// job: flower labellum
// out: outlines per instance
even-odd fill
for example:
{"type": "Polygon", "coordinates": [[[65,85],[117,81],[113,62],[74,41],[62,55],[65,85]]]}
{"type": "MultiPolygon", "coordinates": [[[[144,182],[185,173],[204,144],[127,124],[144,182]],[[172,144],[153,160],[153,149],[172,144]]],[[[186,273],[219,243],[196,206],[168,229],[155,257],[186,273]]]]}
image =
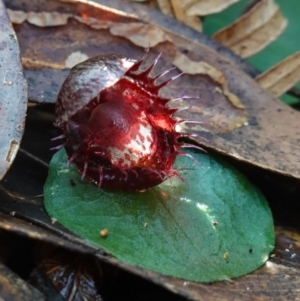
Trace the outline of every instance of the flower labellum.
{"type": "Polygon", "coordinates": [[[100,187],[112,189],[141,191],[154,186],[173,176],[180,176],[178,172],[171,167],[178,155],[185,155],[179,149],[190,145],[179,142],[179,138],[190,136],[175,131],[176,124],[186,121],[173,117],[178,108],[171,108],[166,105],[175,99],[164,98],[159,95],[159,90],[180,75],[172,77],[157,85],[156,80],[169,72],[172,68],[154,77],[150,76],[150,72],[156,64],[160,56],[145,70],[139,70],[148,53],[141,60],[137,61],[116,55],[104,55],[93,57],[79,64],[72,68],[59,93],[56,104],[56,116],[55,125],[63,130],[64,135],[57,137],[66,139],[63,145],[68,155],[69,163],[75,163],[84,178],[88,178],[100,187]]]}

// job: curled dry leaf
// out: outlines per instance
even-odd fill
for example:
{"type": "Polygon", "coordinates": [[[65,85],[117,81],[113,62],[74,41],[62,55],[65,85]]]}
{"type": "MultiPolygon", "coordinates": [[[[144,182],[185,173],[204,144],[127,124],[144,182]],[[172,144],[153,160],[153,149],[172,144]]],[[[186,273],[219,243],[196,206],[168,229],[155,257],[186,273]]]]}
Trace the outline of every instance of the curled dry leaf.
{"type": "MultiPolygon", "coordinates": [[[[258,75],[258,71],[253,67],[242,59],[228,48],[203,34],[186,27],[175,19],[161,14],[155,9],[151,9],[147,6],[137,4],[133,3],[129,4],[126,2],[115,0],[96,0],[104,7],[109,7],[99,19],[98,7],[97,9],[98,4],[91,2],[87,5],[74,5],[71,10],[68,4],[60,3],[60,7],[56,11],[76,15],[86,19],[86,21],[97,20],[106,25],[109,24],[114,21],[117,22],[136,22],[142,20],[147,23],[154,24],[158,24],[165,31],[179,32],[184,36],[199,43],[206,45],[211,48],[216,50],[220,54],[232,61],[240,68],[253,77],[258,75]]],[[[55,10],[55,5],[53,1],[49,2],[33,0],[29,3],[24,0],[4,0],[8,8],[16,10],[23,10],[27,12],[38,11],[45,11],[50,12],[55,10]]]]}
{"type": "Polygon", "coordinates": [[[170,37],[162,30],[157,27],[150,24],[137,23],[131,22],[133,23],[123,24],[121,23],[112,25],[110,28],[110,33],[116,36],[125,37],[130,40],[134,44],[145,48],[149,47],[153,47],[160,43],[167,41],[171,41],[170,37]]]}
{"type": "Polygon", "coordinates": [[[228,84],[223,74],[217,69],[207,63],[203,61],[199,62],[193,61],[183,54],[177,53],[175,59],[172,64],[182,71],[187,74],[200,74],[207,75],[213,80],[217,83],[221,85],[222,89],[221,93],[222,92],[235,107],[241,109],[245,109],[245,107],[242,103],[240,99],[235,95],[229,91],[228,84]]]}
{"type": "MultiPolygon", "coordinates": [[[[228,84],[224,76],[221,71],[215,68],[207,63],[203,61],[198,62],[190,60],[187,56],[177,53],[173,63],[177,68],[187,74],[191,74],[196,75],[196,74],[209,76],[209,78],[215,82],[215,93],[219,93],[224,95],[231,105],[236,108],[242,110],[237,110],[230,107],[227,114],[223,111],[221,114],[213,109],[204,109],[198,106],[190,108],[189,112],[197,114],[201,114],[206,119],[210,119],[210,130],[212,130],[212,124],[215,131],[218,132],[223,132],[230,131],[236,128],[242,127],[247,121],[247,115],[245,110],[245,107],[239,98],[234,94],[229,91],[228,84]]],[[[193,128],[195,130],[206,129],[198,125],[193,128]]]]}
{"type": "Polygon", "coordinates": [[[31,24],[41,27],[55,26],[59,26],[67,24],[69,18],[74,18],[78,21],[82,23],[86,24],[93,28],[97,29],[108,28],[109,23],[104,23],[92,17],[88,18],[74,15],[70,14],[54,12],[30,12],[18,11],[7,9],[7,12],[12,23],[15,24],[21,24],[26,21],[31,24]]]}
{"type": "Polygon", "coordinates": [[[49,26],[58,26],[66,24],[69,17],[69,15],[67,14],[61,14],[57,12],[54,12],[51,14],[43,12],[41,13],[34,13],[32,12],[28,14],[27,18],[28,22],[34,25],[42,27],[49,26]]]}
{"type": "Polygon", "coordinates": [[[2,179],[13,162],[19,148],[24,129],[24,125],[27,105],[27,85],[23,75],[22,65],[20,59],[20,53],[16,36],[12,27],[2,0],[0,2],[0,57],[0,134],[1,138],[0,149],[0,180],[2,179]]]}
{"type": "Polygon", "coordinates": [[[264,48],[281,34],[287,25],[287,21],[283,16],[278,5],[272,0],[260,0],[253,7],[233,23],[227,27],[214,34],[213,38],[230,48],[241,57],[246,58],[258,52],[264,48]]]}
{"type": "MultiPolygon", "coordinates": [[[[62,14],[55,12],[45,12],[39,13],[31,12],[27,13],[20,11],[8,10],[11,21],[16,24],[20,24],[26,21],[31,24],[41,27],[65,25],[69,18],[73,18],[82,23],[96,29],[104,29],[109,28],[112,35],[124,37],[124,36],[138,46],[146,48],[149,47],[153,47],[162,42],[171,40],[169,36],[162,30],[157,27],[150,24],[146,24],[141,22],[134,22],[123,24],[124,23],[108,22],[102,22],[95,18],[90,17],[90,18],[72,15],[72,14],[62,14]]],[[[64,67],[68,69],[69,65],[64,67]]]]}
{"type": "Polygon", "coordinates": [[[28,15],[28,14],[22,11],[12,11],[8,9],[7,12],[9,16],[9,18],[11,22],[11,23],[16,24],[20,24],[22,23],[27,19],[28,15]]]}
{"type": "Polygon", "coordinates": [[[41,27],[52,26],[56,26],[65,25],[70,17],[73,15],[69,14],[65,14],[56,12],[39,12],[41,13],[32,12],[26,13],[22,11],[13,11],[8,9],[7,11],[10,19],[13,24],[20,24],[26,21],[31,24],[41,27]]]}
{"type": "Polygon", "coordinates": [[[170,0],[170,3],[172,7],[172,11],[174,12],[174,16],[180,21],[184,23],[189,26],[198,31],[202,31],[202,23],[199,17],[195,16],[188,15],[186,12],[185,4],[184,2],[186,1],[178,0],[170,0]]]}
{"type": "Polygon", "coordinates": [[[282,95],[300,81],[300,52],[296,52],[298,53],[293,54],[269,69],[257,77],[256,76],[256,81],[274,97],[278,97],[282,95]]]}
{"type": "Polygon", "coordinates": [[[202,22],[200,18],[195,16],[190,16],[186,14],[186,11],[182,1],[174,0],[157,0],[157,3],[160,10],[165,14],[172,17],[176,18],[180,21],[198,31],[202,31],[202,22]]]}
{"type": "Polygon", "coordinates": [[[48,248],[44,248],[43,253],[38,255],[41,257],[38,263],[38,267],[34,273],[32,273],[30,281],[32,283],[41,291],[45,290],[42,284],[41,286],[40,276],[47,275],[47,279],[51,281],[58,292],[63,296],[63,300],[76,301],[101,301],[103,300],[99,292],[99,288],[101,288],[101,282],[102,278],[101,271],[98,261],[94,258],[92,258],[79,254],[60,249],[56,249],[54,250],[48,246],[48,248]]]}
{"type": "Polygon", "coordinates": [[[186,11],[187,14],[192,16],[195,15],[199,16],[203,16],[215,13],[217,13],[225,9],[231,5],[239,1],[240,0],[209,0],[211,1],[203,0],[184,0],[186,11]]]}
{"type": "Polygon", "coordinates": [[[204,16],[210,14],[219,12],[225,9],[232,4],[240,0],[228,0],[224,1],[220,0],[212,0],[208,1],[202,0],[158,0],[158,5],[161,11],[165,14],[172,16],[189,26],[198,31],[202,31],[202,20],[197,16],[204,16]]]}
{"type": "Polygon", "coordinates": [[[157,0],[157,3],[160,10],[165,14],[169,16],[173,17],[174,15],[172,8],[172,6],[169,0],[157,0]]]}

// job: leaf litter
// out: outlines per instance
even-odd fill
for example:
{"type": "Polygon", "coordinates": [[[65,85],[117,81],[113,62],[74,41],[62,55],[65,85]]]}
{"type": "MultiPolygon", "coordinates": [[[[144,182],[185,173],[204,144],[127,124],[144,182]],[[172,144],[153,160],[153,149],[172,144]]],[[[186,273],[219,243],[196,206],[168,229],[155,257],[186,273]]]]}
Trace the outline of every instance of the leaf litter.
{"type": "Polygon", "coordinates": [[[300,81],[300,51],[283,60],[277,64],[255,78],[256,82],[258,82],[262,88],[266,89],[269,93],[275,97],[279,97],[281,96],[300,81]]]}
{"type": "MultiPolygon", "coordinates": [[[[199,62],[203,61],[220,72],[226,80],[229,92],[237,97],[246,109],[237,109],[224,94],[224,88],[216,85],[214,80],[207,75],[184,75],[179,79],[180,85],[171,85],[162,92],[168,97],[182,95],[201,95],[200,100],[191,100],[188,104],[192,109],[180,113],[183,118],[199,120],[203,122],[205,126],[198,128],[194,125],[184,129],[204,136],[208,142],[195,138],[197,142],[205,146],[243,161],[290,176],[300,178],[298,154],[300,137],[298,113],[290,108],[277,102],[260,88],[255,82],[232,64],[205,45],[195,42],[168,29],[167,34],[168,39],[156,45],[152,50],[153,57],[161,51],[165,54],[154,72],[159,72],[167,69],[179,53],[183,54],[192,61],[199,62]],[[282,136],[286,138],[282,144],[282,136]],[[194,111],[197,106],[197,115],[194,111]]],[[[43,27],[44,34],[37,40],[34,26],[23,22],[18,28],[18,36],[22,51],[23,60],[45,64],[45,68],[27,69],[25,74],[30,74],[31,92],[30,96],[33,101],[47,101],[46,95],[50,97],[48,101],[52,103],[65,74],[50,68],[52,63],[55,66],[65,66],[66,59],[73,53],[79,51],[90,57],[102,53],[116,52],[114,45],[118,45],[117,52],[131,57],[140,58],[143,54],[143,50],[138,46],[134,46],[130,41],[123,37],[112,36],[109,29],[96,29],[82,25],[91,22],[89,16],[82,17],[82,12],[78,17],[85,19],[83,24],[72,17],[66,25],[57,27],[54,35],[52,27],[43,27]],[[65,36],[74,41],[73,46],[66,49],[64,42],[65,36]],[[38,77],[43,85],[37,85],[35,73],[38,77]],[[98,40],[99,30],[102,38],[98,40]]],[[[104,7],[97,7],[94,3],[93,10],[93,24],[110,24],[112,20],[106,18],[103,21],[101,16],[107,16],[104,7]]],[[[115,23],[120,19],[122,24],[127,24],[126,18],[123,13],[112,18],[115,23]]],[[[128,24],[137,23],[139,19],[133,19],[131,14],[128,18],[128,24]]],[[[163,30],[159,25],[152,23],[151,27],[156,26],[159,31],[163,30]]],[[[77,4],[67,4],[74,7],[68,11],[73,11],[77,4]]],[[[147,23],[140,21],[142,25],[147,23]]]]}
{"type": "Polygon", "coordinates": [[[213,38],[231,49],[243,58],[249,57],[262,50],[279,36],[287,26],[287,21],[282,14],[278,5],[272,0],[263,0],[257,2],[253,7],[239,18],[233,23],[227,27],[222,29],[213,35],[213,38]]]}
{"type": "Polygon", "coordinates": [[[4,177],[14,160],[19,148],[24,130],[25,120],[27,105],[27,84],[23,74],[23,71],[20,59],[20,52],[16,35],[11,24],[5,9],[4,5],[0,0],[0,49],[1,53],[0,62],[0,133],[1,137],[0,148],[0,180],[4,177]]]}
{"type": "MultiPolygon", "coordinates": [[[[192,291],[191,292],[190,296],[194,296],[192,297],[195,298],[200,299],[200,295],[202,295],[203,289],[205,292],[205,287],[204,285],[201,289],[199,285],[199,290],[197,291],[196,289],[192,291]],[[197,294],[198,298],[196,296],[197,294]]],[[[222,284],[221,287],[217,285],[216,288],[216,290],[213,289],[213,286],[211,286],[211,296],[220,295],[220,292],[222,292],[222,284]],[[219,293],[216,292],[218,291],[219,293]]],[[[173,283],[174,284],[173,286],[174,288],[177,287],[179,288],[182,284],[179,280],[178,284],[175,280],[173,283]],[[178,285],[175,284],[177,283],[178,285]]],[[[287,108],[283,106],[275,106],[274,110],[276,109],[278,110],[282,110],[287,108]]],[[[281,269],[282,271],[282,273],[289,274],[289,271],[286,270],[286,271],[278,266],[275,268],[279,270],[281,269]]],[[[263,273],[266,272],[264,273],[268,276],[266,277],[271,277],[271,275],[269,275],[267,269],[263,269],[263,273]]],[[[241,279],[245,279],[245,285],[249,285],[247,284],[247,280],[249,283],[249,278],[246,277],[241,279]]],[[[295,119],[292,118],[291,124],[295,124],[295,119]]],[[[285,114],[289,113],[290,115],[291,111],[287,110],[286,110],[285,114]]],[[[293,137],[293,134],[298,134],[295,132],[291,134],[289,138],[293,137]]],[[[238,285],[239,285],[240,282],[239,281],[235,283],[238,285]]],[[[235,155],[237,154],[231,153],[229,150],[229,154],[233,154],[235,155]]],[[[226,290],[229,289],[229,290],[231,289],[226,286],[226,290]]],[[[271,290],[271,287],[268,287],[268,290],[271,290]]],[[[40,61],[45,64],[46,62],[44,61],[40,61]]],[[[276,118],[271,119],[269,120],[276,120],[276,118]]],[[[256,158],[252,158],[254,159],[254,164],[256,158]]],[[[168,284],[166,281],[166,288],[168,284]]],[[[188,285],[188,283],[186,283],[183,285],[188,285]]],[[[195,59],[195,56],[194,58],[192,54],[193,59],[195,59]]],[[[226,77],[229,75],[225,74],[226,77]]],[[[178,42],[178,40],[174,42],[178,42]]],[[[37,98],[40,99],[41,101],[41,98],[37,98]]],[[[233,285],[230,286],[233,287],[233,285]]],[[[41,68],[42,64],[40,67],[41,68]]],[[[255,97],[254,100],[255,102],[255,97]]],[[[269,97],[269,99],[268,102],[270,99],[269,97]]]]}

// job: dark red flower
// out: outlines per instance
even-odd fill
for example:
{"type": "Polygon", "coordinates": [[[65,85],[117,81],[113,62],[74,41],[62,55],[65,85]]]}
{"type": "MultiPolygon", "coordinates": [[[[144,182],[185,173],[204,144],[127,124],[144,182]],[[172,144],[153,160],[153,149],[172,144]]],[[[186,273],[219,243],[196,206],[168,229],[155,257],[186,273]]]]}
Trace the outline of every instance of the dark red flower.
{"type": "Polygon", "coordinates": [[[66,140],[64,146],[67,152],[70,163],[76,164],[83,178],[87,177],[101,187],[122,190],[143,190],[157,185],[170,177],[178,175],[177,171],[172,168],[176,156],[183,154],[178,150],[184,146],[178,139],[188,134],[176,133],[176,124],[183,121],[173,116],[177,108],[171,108],[167,105],[172,99],[163,98],[159,94],[160,89],[178,76],[173,77],[157,85],[156,80],[171,70],[161,73],[154,77],[150,77],[150,72],[157,62],[160,55],[147,70],[141,71],[140,67],[147,56],[148,52],[139,62],[116,55],[106,55],[93,57],[75,66],[71,71],[60,90],[56,104],[56,118],[55,125],[62,129],[66,140]]]}

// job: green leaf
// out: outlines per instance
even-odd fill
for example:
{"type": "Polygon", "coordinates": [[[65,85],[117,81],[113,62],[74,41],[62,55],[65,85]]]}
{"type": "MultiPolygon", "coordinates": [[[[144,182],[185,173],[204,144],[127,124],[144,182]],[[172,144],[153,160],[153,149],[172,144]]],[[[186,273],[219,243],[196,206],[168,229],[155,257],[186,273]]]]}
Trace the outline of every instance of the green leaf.
{"type": "Polygon", "coordinates": [[[209,282],[237,277],[253,271],[265,262],[274,245],[274,236],[272,216],[269,207],[260,192],[256,189],[240,174],[219,159],[195,152],[188,152],[196,159],[200,161],[201,166],[185,156],[177,158],[176,164],[177,168],[190,168],[181,172],[185,183],[176,178],[166,181],[159,186],[142,193],[134,192],[119,192],[100,189],[87,181],[81,181],[75,166],[67,167],[65,150],[61,150],[53,157],[44,191],[46,208],[51,217],[55,218],[63,225],[84,238],[90,243],[105,250],[124,262],[168,275],[194,281],[209,282]],[[104,238],[99,235],[99,231],[106,228],[110,233],[104,238]],[[70,184],[70,180],[75,182],[76,186],[70,184]]]}

